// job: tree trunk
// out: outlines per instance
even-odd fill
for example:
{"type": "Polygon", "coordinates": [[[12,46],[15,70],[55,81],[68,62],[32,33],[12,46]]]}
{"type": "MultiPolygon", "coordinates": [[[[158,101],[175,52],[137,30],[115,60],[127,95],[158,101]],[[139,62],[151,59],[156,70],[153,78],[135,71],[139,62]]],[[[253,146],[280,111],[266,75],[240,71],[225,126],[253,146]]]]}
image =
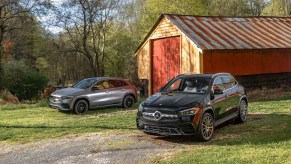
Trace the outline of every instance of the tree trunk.
{"type": "Polygon", "coordinates": [[[4,32],[4,31],[1,27],[0,36],[0,89],[3,89],[2,84],[3,71],[2,62],[3,48],[4,50],[3,46],[4,32]]]}

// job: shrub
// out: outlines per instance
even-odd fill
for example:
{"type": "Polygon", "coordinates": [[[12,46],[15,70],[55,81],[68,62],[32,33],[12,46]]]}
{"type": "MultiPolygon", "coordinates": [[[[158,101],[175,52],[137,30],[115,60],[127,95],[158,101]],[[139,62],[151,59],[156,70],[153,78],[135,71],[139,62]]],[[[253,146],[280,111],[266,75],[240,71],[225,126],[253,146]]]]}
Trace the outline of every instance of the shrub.
{"type": "Polygon", "coordinates": [[[4,88],[7,88],[11,93],[16,95],[20,100],[30,100],[37,97],[47,84],[49,80],[46,76],[26,66],[21,62],[17,61],[19,62],[12,62],[8,64],[5,65],[4,70],[3,84],[4,88]]]}
{"type": "Polygon", "coordinates": [[[24,71],[23,74],[20,76],[18,84],[10,89],[13,89],[10,91],[15,92],[16,96],[19,97],[20,100],[27,99],[31,100],[39,95],[39,92],[41,92],[47,84],[49,80],[48,79],[45,75],[43,75],[36,71],[31,69],[24,71]]]}
{"type": "Polygon", "coordinates": [[[24,62],[25,61],[15,61],[11,62],[3,63],[3,73],[2,82],[3,88],[5,88],[12,92],[12,94],[16,94],[11,90],[14,86],[17,86],[19,82],[20,78],[20,77],[24,72],[24,71],[29,69],[24,62]]]}

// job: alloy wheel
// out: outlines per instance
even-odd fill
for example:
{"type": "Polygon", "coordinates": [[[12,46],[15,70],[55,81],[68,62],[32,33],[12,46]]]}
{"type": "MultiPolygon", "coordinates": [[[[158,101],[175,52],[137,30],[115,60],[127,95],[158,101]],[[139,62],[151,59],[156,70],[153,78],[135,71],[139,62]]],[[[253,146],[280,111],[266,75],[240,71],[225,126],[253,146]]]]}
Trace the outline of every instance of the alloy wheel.
{"type": "Polygon", "coordinates": [[[209,140],[212,136],[214,130],[213,119],[211,115],[210,114],[206,114],[208,115],[205,115],[202,121],[202,126],[201,128],[203,137],[207,140],[209,140]]]}

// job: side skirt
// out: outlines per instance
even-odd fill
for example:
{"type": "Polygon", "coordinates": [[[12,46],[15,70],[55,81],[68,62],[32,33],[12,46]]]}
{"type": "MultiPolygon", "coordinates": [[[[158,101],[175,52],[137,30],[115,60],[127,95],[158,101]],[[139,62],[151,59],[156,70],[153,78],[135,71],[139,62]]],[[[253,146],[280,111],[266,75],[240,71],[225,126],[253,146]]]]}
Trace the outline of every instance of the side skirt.
{"type": "Polygon", "coordinates": [[[233,113],[220,119],[216,121],[215,121],[214,125],[215,127],[225,122],[235,118],[238,116],[238,112],[234,112],[236,113],[233,113]]]}

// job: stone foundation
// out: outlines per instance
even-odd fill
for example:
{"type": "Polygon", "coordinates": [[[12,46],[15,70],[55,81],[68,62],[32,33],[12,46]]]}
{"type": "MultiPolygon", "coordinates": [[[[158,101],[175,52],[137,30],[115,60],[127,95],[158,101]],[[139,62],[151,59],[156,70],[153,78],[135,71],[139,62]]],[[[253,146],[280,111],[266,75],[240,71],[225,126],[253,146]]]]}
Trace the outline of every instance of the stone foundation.
{"type": "Polygon", "coordinates": [[[275,73],[273,74],[263,74],[257,75],[237,76],[235,77],[238,82],[243,86],[245,87],[248,94],[248,97],[254,100],[267,99],[275,99],[279,98],[290,97],[291,95],[291,73],[275,73]]]}

